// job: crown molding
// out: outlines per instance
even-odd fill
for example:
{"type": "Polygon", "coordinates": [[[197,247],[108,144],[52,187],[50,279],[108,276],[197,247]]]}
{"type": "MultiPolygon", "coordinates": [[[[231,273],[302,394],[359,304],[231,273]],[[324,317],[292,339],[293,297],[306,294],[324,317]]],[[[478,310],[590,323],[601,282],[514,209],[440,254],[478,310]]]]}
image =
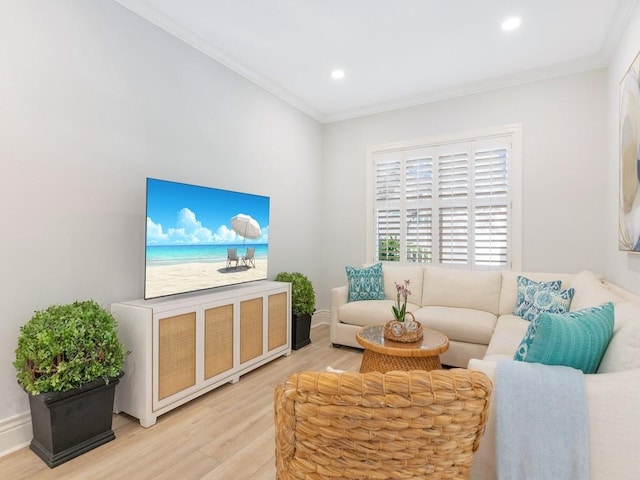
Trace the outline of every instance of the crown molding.
{"type": "Polygon", "coordinates": [[[316,120],[322,122],[322,114],[305,102],[271,82],[259,74],[236,61],[227,55],[217,47],[194,32],[174,21],[162,12],[144,0],[114,0],[119,4],[195,49],[238,74],[316,120]]]}
{"type": "Polygon", "coordinates": [[[619,5],[615,15],[609,27],[607,37],[599,54],[603,63],[608,64],[611,60],[619,43],[623,33],[627,26],[628,22],[637,6],[638,6],[639,0],[619,0],[619,5]]]}
{"type": "Polygon", "coordinates": [[[602,68],[606,66],[599,54],[594,56],[583,58],[572,62],[564,63],[545,68],[530,70],[511,75],[496,77],[482,81],[404,98],[399,100],[339,113],[323,117],[323,123],[331,123],[413,107],[462,97],[536,82],[602,68]]]}

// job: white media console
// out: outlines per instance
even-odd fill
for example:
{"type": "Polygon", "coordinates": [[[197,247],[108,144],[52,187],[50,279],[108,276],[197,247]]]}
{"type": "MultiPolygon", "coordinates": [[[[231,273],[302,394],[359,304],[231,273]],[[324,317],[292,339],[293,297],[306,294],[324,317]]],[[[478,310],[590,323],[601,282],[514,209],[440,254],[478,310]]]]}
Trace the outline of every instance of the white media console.
{"type": "Polygon", "coordinates": [[[157,417],[223,384],[237,382],[240,376],[278,357],[291,354],[291,295],[289,283],[260,281],[219,289],[201,294],[151,300],[137,300],[113,304],[111,310],[118,323],[119,336],[128,353],[125,360],[125,373],[116,389],[115,413],[123,412],[138,418],[143,428],[156,424],[157,417]]]}

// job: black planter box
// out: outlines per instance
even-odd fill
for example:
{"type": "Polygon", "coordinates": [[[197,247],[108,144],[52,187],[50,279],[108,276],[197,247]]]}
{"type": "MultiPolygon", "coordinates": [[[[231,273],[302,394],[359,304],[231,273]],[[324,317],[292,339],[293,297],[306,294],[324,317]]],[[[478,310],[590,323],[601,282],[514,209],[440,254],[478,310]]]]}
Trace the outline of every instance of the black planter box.
{"type": "Polygon", "coordinates": [[[292,314],[292,349],[297,350],[311,343],[310,337],[311,315],[309,314],[292,314]]]}
{"type": "Polygon", "coordinates": [[[33,433],[30,447],[51,469],[90,450],[115,439],[115,435],[112,430],[112,417],[115,389],[122,375],[109,380],[108,384],[101,378],[72,391],[46,393],[35,396],[29,394],[33,433]]]}

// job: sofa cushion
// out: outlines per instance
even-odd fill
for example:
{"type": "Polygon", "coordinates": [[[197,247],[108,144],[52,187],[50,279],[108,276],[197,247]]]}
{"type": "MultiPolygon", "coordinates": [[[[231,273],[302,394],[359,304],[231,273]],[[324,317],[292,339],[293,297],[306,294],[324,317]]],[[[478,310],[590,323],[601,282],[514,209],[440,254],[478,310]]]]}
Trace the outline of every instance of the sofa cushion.
{"type": "Polygon", "coordinates": [[[530,322],[523,319],[517,315],[509,314],[499,316],[496,324],[495,329],[487,348],[486,356],[505,355],[512,359],[529,327],[530,322]]]}
{"type": "MultiPolygon", "coordinates": [[[[394,319],[392,311],[392,306],[396,303],[392,300],[362,300],[364,301],[353,302],[342,305],[338,311],[338,319],[340,322],[358,326],[382,325],[389,321],[394,319]]],[[[407,302],[407,312],[414,312],[421,307],[407,302]]]]}
{"type": "Polygon", "coordinates": [[[569,274],[548,273],[534,272],[524,272],[502,271],[502,278],[499,308],[499,314],[501,315],[513,313],[516,304],[517,292],[517,277],[522,276],[537,282],[559,280],[561,281],[561,288],[571,287],[570,283],[575,275],[569,274]]]}
{"type": "Polygon", "coordinates": [[[387,299],[396,299],[397,292],[395,284],[402,284],[405,280],[409,280],[409,289],[411,293],[408,297],[408,302],[418,305],[422,304],[422,297],[424,270],[424,267],[408,266],[392,266],[385,264],[383,267],[383,278],[385,295],[387,299]]]}
{"type": "Polygon", "coordinates": [[[640,369],[640,304],[636,302],[623,302],[615,305],[615,317],[614,330],[613,334],[599,368],[597,373],[609,373],[635,369],[640,369]]]}
{"type": "Polygon", "coordinates": [[[612,302],[597,307],[561,314],[543,313],[531,322],[514,358],[521,361],[551,365],[562,365],[579,369],[586,373],[595,373],[601,361],[613,333],[614,317],[614,308],[612,302]]]}
{"type": "Polygon", "coordinates": [[[449,269],[428,266],[425,268],[424,287],[422,298],[422,306],[429,306],[457,307],[480,310],[497,316],[502,278],[500,271],[473,271],[449,269]]]}
{"type": "Polygon", "coordinates": [[[427,306],[413,312],[417,320],[421,322],[425,328],[433,329],[445,334],[448,338],[461,342],[465,342],[486,345],[488,344],[494,329],[497,318],[494,314],[480,310],[455,307],[431,306],[427,306]]]}
{"type": "Polygon", "coordinates": [[[542,288],[536,291],[533,295],[533,301],[528,305],[524,312],[520,316],[527,321],[531,321],[538,317],[541,313],[565,313],[569,311],[572,300],[575,290],[572,288],[562,291],[542,288]]]}
{"type": "Polygon", "coordinates": [[[382,269],[382,264],[378,263],[372,266],[361,268],[347,266],[346,269],[349,291],[348,302],[367,300],[380,300],[385,298],[382,269]]]}
{"type": "Polygon", "coordinates": [[[579,310],[596,306],[609,302],[618,303],[624,300],[622,297],[608,289],[594,273],[590,271],[580,271],[571,282],[571,286],[576,290],[571,305],[571,310],[579,310]]]}

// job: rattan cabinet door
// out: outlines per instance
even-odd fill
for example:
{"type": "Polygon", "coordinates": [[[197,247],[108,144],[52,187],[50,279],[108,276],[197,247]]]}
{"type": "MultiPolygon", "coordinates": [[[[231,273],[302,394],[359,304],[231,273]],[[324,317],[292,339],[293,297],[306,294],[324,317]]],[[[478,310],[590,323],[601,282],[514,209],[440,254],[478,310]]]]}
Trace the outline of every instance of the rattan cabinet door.
{"type": "Polygon", "coordinates": [[[246,300],[240,302],[240,364],[244,363],[262,355],[263,351],[263,296],[257,298],[246,300]]]}
{"type": "Polygon", "coordinates": [[[234,304],[230,304],[217,307],[205,309],[205,335],[204,358],[204,376],[206,380],[229,370],[233,369],[233,363],[234,333],[233,322],[234,304]]]}
{"type": "Polygon", "coordinates": [[[196,312],[191,312],[183,314],[158,319],[158,401],[196,385],[196,312]]]}
{"type": "Polygon", "coordinates": [[[285,292],[269,295],[268,300],[268,350],[270,351],[276,348],[287,344],[287,293],[285,292]]]}

